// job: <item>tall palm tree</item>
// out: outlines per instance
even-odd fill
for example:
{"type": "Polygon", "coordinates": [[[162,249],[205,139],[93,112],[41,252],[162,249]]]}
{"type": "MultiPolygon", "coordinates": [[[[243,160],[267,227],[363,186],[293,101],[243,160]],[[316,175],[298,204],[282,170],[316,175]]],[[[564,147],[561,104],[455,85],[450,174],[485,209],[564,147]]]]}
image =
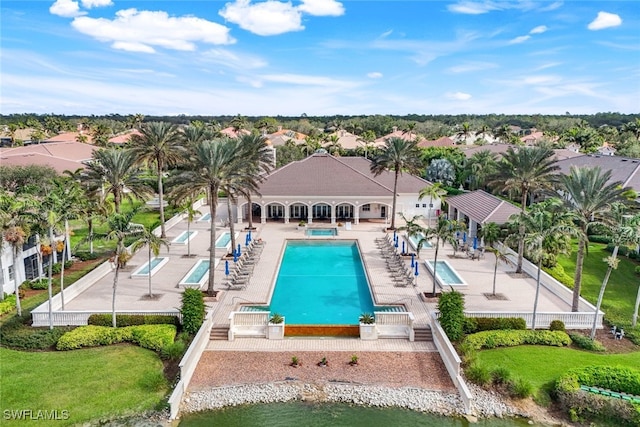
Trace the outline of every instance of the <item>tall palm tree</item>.
{"type": "MultiPolygon", "coordinates": [[[[244,135],[239,138],[239,145],[240,155],[243,159],[241,166],[246,170],[246,175],[250,181],[254,180],[259,183],[263,181],[272,168],[274,159],[272,148],[268,145],[266,137],[250,134],[252,135],[244,135]]],[[[248,217],[249,229],[253,229],[252,198],[252,191],[248,191],[244,188],[243,195],[247,198],[248,206],[248,217]]],[[[250,188],[256,187],[249,184],[250,188]]]]}
{"type": "Polygon", "coordinates": [[[509,125],[508,124],[504,124],[498,128],[493,131],[493,133],[494,137],[498,139],[500,142],[505,143],[505,144],[513,141],[514,137],[514,135],[509,125]]]}
{"type": "Polygon", "coordinates": [[[622,181],[611,182],[611,170],[603,171],[599,168],[581,168],[571,167],[569,175],[560,176],[560,190],[563,194],[565,203],[569,209],[574,212],[579,230],[579,236],[573,292],[572,311],[578,311],[582,278],[582,273],[586,248],[588,240],[587,233],[592,226],[606,220],[612,208],[612,204],[616,202],[624,202],[630,188],[622,188],[622,181]]]}
{"type": "Polygon", "coordinates": [[[143,200],[151,194],[150,188],[143,183],[139,178],[139,170],[136,161],[136,156],[134,152],[128,149],[109,148],[96,151],[93,154],[93,161],[87,166],[87,174],[85,177],[85,182],[92,191],[100,193],[104,199],[109,195],[113,196],[115,213],[121,213],[121,205],[123,198],[132,199],[135,197],[143,200]]]}
{"type": "Polygon", "coordinates": [[[464,141],[466,144],[466,141],[471,135],[473,133],[471,125],[467,122],[463,122],[459,129],[456,134],[456,135],[459,139],[464,141]]]}
{"type": "Polygon", "coordinates": [[[374,132],[370,130],[366,130],[368,131],[363,132],[357,139],[358,142],[362,143],[364,150],[365,158],[368,158],[368,154],[369,150],[373,147],[373,143],[375,142],[376,136],[374,132]]]}
{"type": "Polygon", "coordinates": [[[133,135],[131,143],[131,148],[138,164],[153,165],[157,176],[157,185],[159,204],[161,235],[162,239],[166,237],[164,208],[163,199],[164,201],[163,176],[165,168],[177,164],[183,156],[184,152],[182,144],[182,135],[177,126],[167,122],[150,122],[141,126],[139,135],[133,135]]]}
{"type": "Polygon", "coordinates": [[[613,203],[609,215],[609,223],[607,227],[608,231],[607,233],[611,239],[611,242],[614,246],[612,255],[603,260],[608,264],[608,268],[599,291],[593,323],[590,335],[591,339],[595,339],[598,314],[602,303],[603,298],[612,270],[617,268],[619,263],[618,254],[619,246],[629,244],[636,244],[640,243],[640,231],[635,224],[640,220],[640,214],[633,219],[630,215],[626,215],[628,207],[621,203],[613,203]]]}
{"type": "Polygon", "coordinates": [[[406,231],[407,238],[423,236],[419,238],[416,247],[416,254],[419,258],[420,251],[422,247],[426,242],[428,238],[430,230],[424,227],[418,222],[423,217],[420,215],[415,215],[410,219],[406,218],[402,213],[400,215],[405,223],[405,225],[397,228],[400,231],[406,231]]]}
{"type": "Polygon", "coordinates": [[[494,246],[499,240],[501,232],[500,226],[494,222],[488,222],[490,223],[483,224],[478,234],[480,238],[484,241],[485,251],[488,251],[494,254],[495,258],[493,284],[493,288],[492,295],[496,296],[496,288],[497,270],[499,263],[512,264],[510,258],[507,257],[507,252],[499,247],[494,246]]]}
{"type": "Polygon", "coordinates": [[[160,236],[156,236],[151,229],[140,225],[141,230],[139,237],[132,243],[132,251],[134,252],[142,247],[147,246],[148,250],[148,282],[149,290],[148,297],[153,299],[152,287],[151,270],[152,252],[155,257],[158,257],[162,246],[166,247],[169,251],[169,244],[167,240],[160,236]]]}
{"type": "MultiPolygon", "coordinates": [[[[193,198],[189,197],[186,198],[181,206],[182,212],[186,215],[187,221],[187,235],[190,236],[190,225],[193,221],[196,215],[201,215],[201,212],[193,207],[195,202],[193,198]]],[[[190,239],[188,236],[187,241],[187,246],[188,252],[187,257],[191,257],[190,248],[190,239]]]]}
{"type": "Polygon", "coordinates": [[[486,182],[487,178],[496,172],[497,162],[497,155],[488,150],[482,150],[475,153],[466,161],[465,168],[467,175],[468,173],[469,187],[472,190],[477,189],[486,182]]]}
{"type": "Polygon", "coordinates": [[[525,245],[529,256],[537,265],[536,291],[534,302],[532,322],[532,329],[535,329],[540,287],[542,264],[546,257],[550,255],[554,256],[560,253],[569,253],[571,248],[570,237],[576,230],[572,222],[573,216],[565,210],[561,201],[557,199],[547,199],[546,201],[534,204],[529,212],[517,214],[513,220],[524,226],[525,230],[525,245]]]}
{"type": "Polygon", "coordinates": [[[447,191],[443,187],[442,183],[436,182],[429,186],[427,186],[420,190],[418,197],[419,201],[426,197],[430,197],[429,198],[428,218],[427,223],[430,228],[431,225],[431,217],[433,206],[433,199],[440,199],[441,203],[441,208],[445,198],[447,191]]]}
{"type": "Polygon", "coordinates": [[[433,289],[432,294],[434,297],[436,293],[437,275],[437,265],[440,242],[443,244],[448,243],[454,247],[454,251],[457,247],[457,241],[456,234],[461,231],[465,230],[464,224],[455,220],[450,220],[442,213],[437,219],[436,227],[429,229],[429,236],[436,238],[433,268],[433,289]]]}
{"type": "Polygon", "coordinates": [[[203,124],[192,123],[192,124],[182,129],[182,138],[186,147],[194,146],[198,143],[206,140],[210,140],[221,135],[217,135],[203,124]]]}
{"type": "MultiPolygon", "coordinates": [[[[497,165],[497,171],[489,181],[489,186],[494,188],[498,191],[513,191],[521,196],[521,213],[524,214],[530,195],[550,190],[555,182],[556,172],[559,168],[553,158],[554,153],[551,149],[536,147],[514,150],[511,146],[497,165]]],[[[522,223],[519,230],[520,239],[518,243],[518,258],[516,272],[521,274],[524,251],[524,226],[522,223]]]]}
{"type": "Polygon", "coordinates": [[[390,229],[395,229],[397,197],[397,187],[399,176],[404,172],[412,174],[417,173],[422,165],[419,150],[415,141],[408,141],[397,137],[393,137],[387,139],[379,154],[374,158],[371,164],[371,172],[376,176],[391,170],[395,173],[394,180],[392,210],[392,216],[390,229]]]}
{"type": "Polygon", "coordinates": [[[210,229],[210,271],[207,291],[210,296],[215,295],[214,282],[214,275],[216,228],[214,223],[217,213],[218,193],[226,182],[233,179],[242,172],[239,166],[241,161],[240,152],[236,150],[238,144],[229,138],[211,141],[204,141],[195,145],[189,161],[190,169],[183,172],[176,177],[176,184],[172,190],[175,199],[179,202],[189,197],[194,198],[203,192],[206,192],[212,223],[210,229]]]}

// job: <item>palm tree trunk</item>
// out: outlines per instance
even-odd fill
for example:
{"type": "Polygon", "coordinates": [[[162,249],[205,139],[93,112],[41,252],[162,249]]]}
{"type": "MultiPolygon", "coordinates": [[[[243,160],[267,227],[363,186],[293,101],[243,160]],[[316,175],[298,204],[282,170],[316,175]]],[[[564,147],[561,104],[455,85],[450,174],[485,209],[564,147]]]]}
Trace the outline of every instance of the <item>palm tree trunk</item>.
{"type": "Polygon", "coordinates": [[[64,294],[64,279],[65,265],[67,254],[67,248],[69,236],[68,227],[68,222],[69,221],[65,220],[65,237],[62,256],[61,269],[60,278],[60,282],[61,290],[60,288],[61,303],[61,307],[64,312],[65,307],[64,294]]]}
{"type": "Polygon", "coordinates": [[[585,237],[581,236],[579,242],[576,263],[576,269],[574,279],[574,284],[572,304],[572,312],[577,312],[579,309],[580,292],[583,267],[584,261],[585,251],[585,247],[586,243],[584,238],[585,237]]]}
{"type": "Polygon", "coordinates": [[[248,206],[248,222],[249,230],[252,230],[253,228],[253,216],[252,201],[251,194],[249,193],[247,194],[248,206]]]}
{"type": "MultiPolygon", "coordinates": [[[[187,241],[188,253],[187,255],[189,259],[191,257],[190,250],[190,239],[191,241],[190,234],[190,224],[191,222],[189,218],[188,217],[187,224],[187,241]]],[[[213,224],[213,221],[212,222],[213,224]]]]}
{"type": "Polygon", "coordinates": [[[158,190],[159,206],[161,233],[161,238],[166,238],[165,221],[164,209],[163,202],[164,195],[163,194],[163,178],[162,173],[163,169],[163,165],[161,161],[158,161],[158,190]]]}
{"type": "Polygon", "coordinates": [[[632,326],[635,327],[636,327],[638,318],[638,313],[640,305],[640,286],[639,286],[636,300],[634,312],[632,320],[632,326]]]}
{"type": "MultiPolygon", "coordinates": [[[[152,252],[151,247],[151,242],[148,242],[148,278],[149,294],[149,298],[153,297],[152,291],[151,274],[151,256],[152,252]]],[[[189,237],[188,235],[187,238],[189,237]]]]}
{"type": "Polygon", "coordinates": [[[14,286],[16,298],[16,304],[17,314],[20,318],[22,316],[21,301],[20,302],[19,287],[20,283],[19,278],[19,270],[17,267],[17,254],[18,248],[14,247],[12,251],[13,257],[14,281],[14,286]]]}
{"type": "Polygon", "coordinates": [[[397,185],[400,172],[399,168],[397,167],[396,166],[394,184],[393,195],[392,212],[391,229],[395,229],[396,208],[397,200],[397,185]]]}
{"type": "Polygon", "coordinates": [[[116,265],[112,290],[112,325],[115,329],[117,327],[116,314],[116,294],[119,275],[120,265],[120,261],[119,259],[122,252],[123,241],[119,239],[117,244],[117,248],[115,258],[115,263],[116,265]]]}
{"type": "Polygon", "coordinates": [[[236,246],[235,231],[234,223],[231,217],[232,217],[231,198],[229,193],[227,196],[227,210],[229,221],[229,225],[231,236],[231,246],[232,252],[235,251],[236,246]]]}
{"type": "Polygon", "coordinates": [[[495,296],[496,294],[496,285],[497,271],[499,259],[497,254],[495,254],[495,263],[494,268],[493,287],[493,291],[492,295],[495,296]]]}
{"type": "Polygon", "coordinates": [[[211,219],[210,236],[209,273],[207,293],[210,296],[215,296],[214,283],[214,277],[215,249],[216,233],[215,220],[217,212],[217,188],[214,186],[210,186],[208,193],[208,203],[209,201],[211,219]]]}
{"type": "MultiPolygon", "coordinates": [[[[518,256],[517,264],[516,273],[521,273],[522,269],[524,254],[524,240],[526,231],[525,226],[522,222],[519,226],[518,256]]],[[[527,193],[523,191],[521,211],[521,214],[524,215],[526,211],[527,193]]]]}
{"type": "Polygon", "coordinates": [[[120,213],[121,195],[119,191],[115,191],[114,194],[114,207],[115,213],[120,213]]]}
{"type": "MultiPolygon", "coordinates": [[[[590,337],[593,341],[595,338],[596,330],[598,314],[600,310],[601,305],[605,291],[607,285],[613,268],[611,263],[608,268],[602,283],[597,301],[590,337]]],[[[612,258],[611,262],[613,263],[617,257],[619,247],[620,246],[616,245],[613,250],[612,254],[612,258]]]]}
{"type": "Polygon", "coordinates": [[[53,251],[55,250],[54,245],[53,227],[49,226],[49,236],[51,251],[48,268],[48,303],[49,325],[49,330],[53,329],[52,301],[52,279],[53,271],[52,273],[53,259],[53,251]]]}
{"type": "Polygon", "coordinates": [[[439,248],[439,237],[438,235],[436,242],[435,249],[435,253],[433,269],[433,287],[432,296],[435,297],[436,293],[436,285],[437,279],[436,281],[437,269],[438,250],[439,248]]]}
{"type": "Polygon", "coordinates": [[[540,257],[537,267],[538,267],[536,283],[536,292],[534,302],[533,314],[532,319],[532,330],[535,330],[537,310],[539,297],[540,285],[541,271],[542,257],[540,257]]]}
{"type": "Polygon", "coordinates": [[[90,217],[87,222],[88,222],[88,232],[89,244],[89,248],[90,254],[93,254],[94,250],[93,243],[93,234],[94,236],[93,229],[93,221],[90,217]]]}

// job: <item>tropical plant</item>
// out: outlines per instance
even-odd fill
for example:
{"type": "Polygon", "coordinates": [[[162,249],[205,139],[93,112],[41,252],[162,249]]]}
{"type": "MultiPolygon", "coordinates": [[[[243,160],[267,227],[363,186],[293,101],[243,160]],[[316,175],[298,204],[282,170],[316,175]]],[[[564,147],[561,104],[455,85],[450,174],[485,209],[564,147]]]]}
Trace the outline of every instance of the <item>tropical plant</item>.
{"type": "Polygon", "coordinates": [[[497,155],[488,150],[482,150],[475,153],[465,162],[465,170],[469,184],[469,188],[472,190],[480,188],[487,180],[488,177],[495,173],[497,166],[497,155]]]}
{"type": "Polygon", "coordinates": [[[436,296],[437,274],[437,265],[440,242],[451,244],[456,251],[458,242],[457,243],[456,233],[466,230],[464,224],[455,220],[449,220],[446,215],[442,214],[437,219],[436,227],[429,230],[429,235],[436,238],[434,259],[433,266],[433,286],[432,295],[436,296]]]}
{"type": "Polygon", "coordinates": [[[151,269],[152,253],[157,258],[163,245],[165,247],[169,250],[169,244],[166,239],[156,235],[150,228],[146,228],[144,225],[138,224],[139,234],[136,240],[132,244],[132,251],[135,252],[142,247],[147,246],[148,250],[148,265],[147,269],[148,273],[149,298],[153,298],[152,287],[152,278],[151,269]]]}
{"type": "Polygon", "coordinates": [[[426,170],[426,180],[436,183],[442,183],[443,185],[450,186],[454,183],[456,178],[455,169],[451,163],[446,159],[442,158],[440,159],[436,159],[431,162],[430,163],[426,170]]]}
{"type": "Polygon", "coordinates": [[[436,182],[429,186],[427,186],[420,190],[418,197],[419,201],[426,197],[429,197],[429,203],[428,218],[427,222],[429,227],[431,226],[431,217],[433,206],[433,199],[440,199],[441,206],[445,199],[447,192],[443,187],[442,182],[436,182]]]}
{"type": "Polygon", "coordinates": [[[375,322],[375,318],[373,314],[369,313],[362,313],[359,318],[359,322],[363,324],[374,324],[375,322]]]}
{"type": "Polygon", "coordinates": [[[572,167],[569,174],[560,177],[560,187],[565,203],[569,209],[573,211],[579,229],[577,253],[573,292],[572,311],[578,311],[582,278],[582,274],[589,229],[606,220],[613,203],[625,201],[628,194],[629,188],[623,188],[620,181],[611,182],[611,170],[603,171],[599,168],[578,168],[572,167]]]}
{"type": "Polygon", "coordinates": [[[513,264],[511,260],[508,256],[508,252],[499,247],[498,248],[494,247],[485,248],[485,250],[494,254],[495,258],[494,271],[493,280],[492,295],[495,296],[496,294],[496,289],[497,271],[499,263],[502,263],[510,265],[513,264]]]}
{"type": "MultiPolygon", "coordinates": [[[[497,165],[497,171],[489,181],[489,186],[499,191],[515,192],[521,196],[521,214],[525,213],[529,195],[546,191],[551,189],[555,179],[555,172],[559,169],[553,157],[555,153],[550,149],[534,147],[530,148],[521,148],[516,151],[510,147],[504,154],[502,159],[497,165]]],[[[524,236],[525,232],[524,225],[519,227],[518,258],[516,272],[521,274],[524,252],[524,236]]]]}
{"type": "Polygon", "coordinates": [[[165,172],[165,168],[177,164],[181,159],[184,153],[184,149],[182,145],[182,135],[177,126],[166,122],[150,122],[142,125],[139,130],[140,134],[133,134],[130,146],[137,163],[141,165],[154,165],[156,174],[159,205],[160,221],[161,233],[160,237],[166,238],[164,206],[163,202],[164,198],[163,177],[165,172]]]}
{"type": "Polygon", "coordinates": [[[438,309],[440,313],[439,322],[450,340],[455,341],[459,340],[463,335],[463,327],[465,322],[464,307],[464,295],[457,291],[453,290],[451,291],[442,293],[438,302],[438,309]]]}
{"type": "Polygon", "coordinates": [[[190,225],[194,220],[196,215],[201,215],[200,211],[194,208],[195,200],[191,197],[186,198],[181,206],[182,212],[186,215],[187,223],[187,248],[188,250],[187,257],[191,257],[190,246],[190,225]]]}
{"type": "Polygon", "coordinates": [[[269,323],[274,324],[281,324],[284,322],[284,318],[281,314],[277,313],[273,313],[269,319],[269,323]]]}
{"type": "Polygon", "coordinates": [[[466,122],[464,122],[458,129],[456,133],[457,138],[463,142],[464,143],[466,143],[466,141],[472,134],[473,133],[472,128],[470,124],[466,122]]]}
{"type": "Polygon", "coordinates": [[[401,212],[400,216],[404,220],[405,224],[404,226],[398,227],[398,231],[406,231],[407,238],[415,237],[419,239],[416,246],[416,253],[418,257],[421,249],[430,237],[430,229],[424,227],[417,222],[423,217],[420,215],[416,215],[409,219],[407,219],[401,212]]]}
{"type": "Polygon", "coordinates": [[[239,142],[239,147],[242,153],[243,161],[241,165],[246,173],[245,178],[249,180],[249,185],[242,189],[241,193],[247,198],[248,206],[248,218],[249,228],[253,229],[252,196],[255,191],[257,195],[257,186],[252,184],[262,182],[266,176],[270,171],[273,164],[274,156],[272,148],[268,145],[265,137],[254,135],[253,134],[240,137],[239,142]]]}
{"type": "Polygon", "coordinates": [[[419,157],[419,151],[415,141],[408,141],[401,138],[393,137],[387,139],[379,154],[374,158],[371,164],[371,171],[376,177],[385,172],[391,170],[395,173],[394,180],[393,197],[392,208],[391,229],[395,229],[397,194],[397,187],[399,176],[405,171],[411,174],[417,173],[421,165],[419,157]]]}
{"type": "Polygon", "coordinates": [[[607,227],[611,242],[614,246],[612,255],[602,260],[607,263],[608,267],[598,295],[590,337],[593,341],[595,338],[598,315],[604,295],[612,270],[617,268],[619,263],[618,252],[620,246],[627,244],[640,244],[640,230],[638,226],[640,223],[640,215],[633,217],[626,215],[627,210],[627,206],[621,203],[613,203],[608,216],[607,227]]]}

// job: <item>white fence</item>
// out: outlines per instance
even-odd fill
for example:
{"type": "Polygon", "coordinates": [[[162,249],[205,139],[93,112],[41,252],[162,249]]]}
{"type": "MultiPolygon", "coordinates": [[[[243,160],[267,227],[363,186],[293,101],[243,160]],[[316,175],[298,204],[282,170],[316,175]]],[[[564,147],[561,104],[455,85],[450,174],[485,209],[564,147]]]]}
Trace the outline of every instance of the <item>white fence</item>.
{"type": "MultiPolygon", "coordinates": [[[[52,311],[53,326],[80,326],[87,325],[89,317],[94,314],[112,314],[112,311],[98,310],[91,311],[52,311]]],[[[117,310],[116,315],[150,315],[175,316],[181,321],[182,317],[180,311],[176,309],[174,310],[152,310],[148,311],[136,310],[117,310]]],[[[33,327],[45,327],[50,325],[48,308],[46,306],[44,311],[32,312],[33,327]]],[[[37,308],[42,308],[42,305],[37,308]]]]}
{"type": "MultiPolygon", "coordinates": [[[[536,313],[536,328],[548,328],[553,320],[558,320],[562,321],[567,329],[588,329],[592,328],[595,311],[593,312],[540,312],[536,313]]],[[[465,316],[470,317],[497,318],[515,317],[524,319],[528,328],[532,327],[533,312],[496,312],[474,311],[465,311],[465,316]]],[[[599,312],[597,322],[598,327],[602,328],[603,312],[599,312]]]]}
{"type": "Polygon", "coordinates": [[[267,330],[270,313],[268,312],[231,312],[229,317],[230,325],[228,336],[229,341],[233,341],[235,337],[250,337],[254,338],[258,337],[263,338],[267,338],[267,330]]]}
{"type": "Polygon", "coordinates": [[[194,339],[185,353],[179,364],[180,370],[180,379],[169,398],[168,402],[170,406],[170,416],[172,420],[177,418],[184,394],[187,390],[191,379],[202,354],[210,339],[210,335],[213,322],[213,312],[209,311],[205,317],[204,321],[194,339]]]}
{"type": "Polygon", "coordinates": [[[452,381],[457,388],[467,413],[471,412],[471,403],[473,396],[462,376],[461,367],[461,359],[440,325],[434,313],[431,319],[431,328],[434,342],[449,374],[452,381]]]}
{"type": "Polygon", "coordinates": [[[378,335],[378,338],[407,338],[411,341],[414,341],[414,332],[413,327],[414,317],[411,312],[375,312],[376,327],[378,335]]]}

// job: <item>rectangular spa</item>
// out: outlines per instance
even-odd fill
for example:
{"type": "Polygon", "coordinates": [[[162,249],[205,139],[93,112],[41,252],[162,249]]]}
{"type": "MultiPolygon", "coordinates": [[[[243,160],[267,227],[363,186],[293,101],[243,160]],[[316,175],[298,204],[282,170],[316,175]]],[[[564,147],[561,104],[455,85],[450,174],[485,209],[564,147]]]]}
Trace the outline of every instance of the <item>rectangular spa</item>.
{"type": "MultiPolygon", "coordinates": [[[[445,260],[437,260],[436,279],[441,288],[446,288],[450,287],[457,288],[466,288],[468,285],[457,273],[449,263],[445,260]]],[[[425,264],[430,273],[433,275],[433,261],[425,260],[425,264]]]]}
{"type": "MultiPolygon", "coordinates": [[[[416,236],[416,235],[409,236],[408,241],[409,239],[409,243],[414,250],[417,250],[417,247],[420,240],[424,238],[424,234],[420,233],[416,236]]],[[[421,249],[431,249],[432,245],[429,241],[425,241],[423,244],[421,249]]]]}
{"type": "Polygon", "coordinates": [[[154,275],[156,273],[169,261],[169,257],[153,257],[150,262],[148,261],[140,267],[133,272],[130,277],[133,278],[147,278],[154,275]]]}
{"type": "Polygon", "coordinates": [[[338,235],[338,231],[337,228],[333,227],[326,227],[322,228],[308,228],[305,232],[306,236],[311,237],[309,236],[320,237],[334,237],[338,235]]]}
{"type": "Polygon", "coordinates": [[[359,317],[363,312],[373,313],[374,307],[371,292],[357,243],[352,240],[314,240],[291,240],[286,243],[270,303],[270,310],[281,314],[286,317],[287,325],[357,325],[359,317]]]}
{"type": "Polygon", "coordinates": [[[207,213],[203,215],[196,221],[201,222],[210,221],[211,217],[211,214],[209,213],[207,213]]]}
{"type": "Polygon", "coordinates": [[[209,263],[210,263],[208,259],[199,259],[187,274],[183,278],[179,283],[179,286],[187,287],[200,288],[208,280],[209,274],[209,263]]]}
{"type": "Polygon", "coordinates": [[[171,243],[174,244],[185,244],[185,245],[196,236],[198,232],[196,231],[183,231],[183,232],[174,239],[173,239],[171,243]]]}
{"type": "MultiPolygon", "coordinates": [[[[231,233],[229,232],[224,232],[216,239],[215,248],[218,249],[227,249],[230,247],[231,237],[231,233]]],[[[238,235],[236,232],[236,237],[237,239],[238,235]]]]}

